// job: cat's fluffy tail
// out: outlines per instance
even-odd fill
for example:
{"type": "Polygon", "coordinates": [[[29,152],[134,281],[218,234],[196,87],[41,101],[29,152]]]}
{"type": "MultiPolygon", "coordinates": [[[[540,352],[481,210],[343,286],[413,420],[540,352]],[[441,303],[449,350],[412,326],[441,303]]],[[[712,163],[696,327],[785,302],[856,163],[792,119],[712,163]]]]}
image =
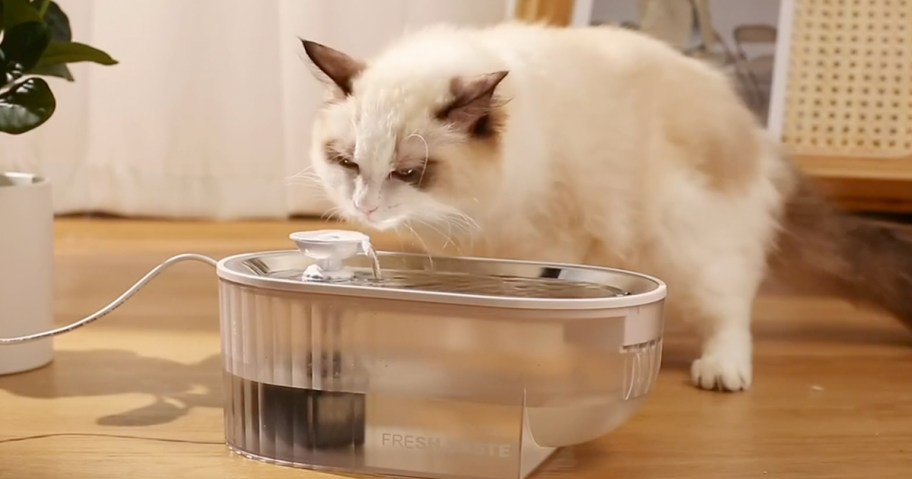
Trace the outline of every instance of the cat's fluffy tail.
{"type": "Polygon", "coordinates": [[[849,214],[839,211],[819,193],[808,179],[802,177],[786,203],[782,224],[783,228],[777,250],[771,259],[772,272],[775,280],[805,288],[818,289],[822,287],[851,301],[863,302],[891,313],[908,326],[912,328],[912,231],[900,226],[849,214]]]}

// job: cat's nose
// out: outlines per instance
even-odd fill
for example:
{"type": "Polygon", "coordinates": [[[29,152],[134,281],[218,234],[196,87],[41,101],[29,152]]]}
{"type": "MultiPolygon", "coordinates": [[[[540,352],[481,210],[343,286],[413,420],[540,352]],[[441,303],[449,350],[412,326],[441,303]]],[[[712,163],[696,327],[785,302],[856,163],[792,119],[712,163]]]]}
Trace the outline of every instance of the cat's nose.
{"type": "Polygon", "coordinates": [[[367,216],[368,216],[377,211],[379,207],[377,206],[365,204],[360,204],[356,205],[356,207],[360,212],[367,216]]]}
{"type": "Polygon", "coordinates": [[[368,216],[378,210],[381,203],[379,196],[371,191],[366,189],[363,189],[354,195],[353,202],[356,209],[363,214],[368,216]]]}

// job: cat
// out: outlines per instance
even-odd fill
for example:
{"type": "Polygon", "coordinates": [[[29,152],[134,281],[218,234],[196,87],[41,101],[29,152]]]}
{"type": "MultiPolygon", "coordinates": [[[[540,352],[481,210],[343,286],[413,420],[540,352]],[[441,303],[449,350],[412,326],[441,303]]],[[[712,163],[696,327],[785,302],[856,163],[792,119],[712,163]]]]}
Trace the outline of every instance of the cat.
{"type": "Polygon", "coordinates": [[[759,287],[771,277],[831,284],[849,296],[872,302],[912,325],[912,303],[904,296],[912,290],[912,242],[889,227],[836,211],[817,191],[746,108],[726,74],[645,35],[613,26],[562,28],[513,22],[487,27],[433,26],[405,35],[368,62],[313,41],[301,39],[313,73],[326,87],[326,101],[315,114],[310,155],[316,175],[341,217],[376,229],[417,228],[432,254],[455,246],[463,255],[608,266],[644,272],[662,278],[669,286],[667,311],[688,321],[700,338],[701,353],[691,366],[691,380],[696,387],[725,391],[747,390],[752,384],[751,308],[759,287]]]}

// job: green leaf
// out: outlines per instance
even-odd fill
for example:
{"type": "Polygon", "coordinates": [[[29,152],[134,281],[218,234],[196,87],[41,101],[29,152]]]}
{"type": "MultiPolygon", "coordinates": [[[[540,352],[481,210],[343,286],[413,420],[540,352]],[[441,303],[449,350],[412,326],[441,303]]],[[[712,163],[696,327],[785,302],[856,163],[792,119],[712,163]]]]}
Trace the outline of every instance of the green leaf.
{"type": "Polygon", "coordinates": [[[47,25],[51,33],[52,41],[63,42],[68,42],[72,40],[72,33],[69,18],[57,4],[56,2],[51,2],[48,10],[44,18],[47,25]]]}
{"type": "Polygon", "coordinates": [[[52,1],[48,3],[47,0],[31,0],[33,8],[40,11],[42,6],[46,6],[47,9],[43,15],[44,20],[50,32],[52,41],[61,42],[70,42],[72,39],[72,33],[68,16],[63,11],[57,3],[52,1]]]}
{"type": "Polygon", "coordinates": [[[50,1],[51,0],[36,0],[40,3],[38,3],[38,9],[37,7],[38,12],[41,17],[44,17],[49,7],[50,1]]]}
{"type": "Polygon", "coordinates": [[[3,30],[8,32],[11,27],[24,23],[31,22],[37,22],[42,23],[42,19],[37,10],[33,6],[29,4],[28,0],[2,0],[2,22],[3,30]]]}
{"type": "Polygon", "coordinates": [[[47,47],[37,66],[42,67],[55,64],[66,63],[84,62],[86,61],[98,63],[104,65],[113,65],[119,63],[104,52],[88,45],[76,42],[51,42],[47,47]]]}
{"type": "Polygon", "coordinates": [[[21,134],[36,128],[48,120],[52,115],[56,107],[56,101],[47,83],[43,79],[32,77],[14,86],[0,95],[0,131],[12,134],[21,134]]]}
{"type": "MultiPolygon", "coordinates": [[[[28,70],[36,65],[50,42],[50,36],[43,22],[31,22],[19,23],[5,31],[0,48],[5,56],[6,65],[16,64],[21,65],[21,70],[28,70]]],[[[8,67],[3,69],[7,71],[8,67]]]]}
{"type": "Polygon", "coordinates": [[[66,64],[59,64],[45,65],[43,66],[39,65],[25,73],[27,74],[58,77],[63,78],[69,81],[74,81],[75,79],[66,64]]]}

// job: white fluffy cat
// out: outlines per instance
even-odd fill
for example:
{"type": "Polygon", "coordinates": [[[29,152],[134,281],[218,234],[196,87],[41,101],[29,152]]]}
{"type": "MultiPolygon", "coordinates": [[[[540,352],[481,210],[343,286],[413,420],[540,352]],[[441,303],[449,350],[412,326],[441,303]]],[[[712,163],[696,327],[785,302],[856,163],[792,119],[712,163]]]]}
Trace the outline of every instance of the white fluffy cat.
{"type": "Polygon", "coordinates": [[[642,34],[609,27],[566,29],[514,24],[478,29],[437,26],[404,37],[368,63],[314,42],[304,41],[305,51],[327,86],[327,101],[314,118],[312,165],[342,217],[381,229],[423,225],[424,239],[435,254],[451,240],[460,254],[613,266],[654,274],[669,283],[668,311],[689,320],[702,339],[702,356],[692,364],[692,383],[707,389],[743,390],[752,383],[750,308],[771,264],[790,267],[787,277],[824,280],[883,306],[909,322],[912,308],[902,297],[912,285],[912,246],[885,227],[830,211],[761,129],[722,73],[642,34]],[[883,272],[875,268],[893,260],[903,263],[883,272]]]}

